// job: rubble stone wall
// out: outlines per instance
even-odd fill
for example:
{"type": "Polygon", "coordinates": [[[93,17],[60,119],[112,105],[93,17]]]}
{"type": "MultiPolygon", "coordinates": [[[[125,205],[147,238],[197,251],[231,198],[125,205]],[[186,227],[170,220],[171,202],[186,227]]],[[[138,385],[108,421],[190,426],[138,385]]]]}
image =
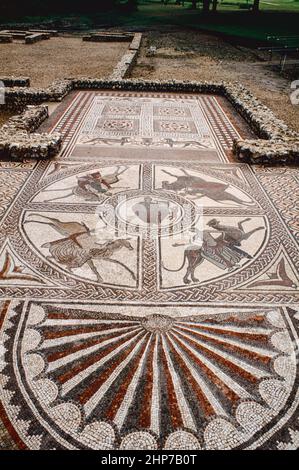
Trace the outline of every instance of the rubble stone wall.
{"type": "Polygon", "coordinates": [[[13,37],[9,35],[4,34],[0,34],[0,43],[4,44],[8,44],[13,42],[13,37]]]}
{"type": "Polygon", "coordinates": [[[0,158],[21,161],[30,158],[34,158],[39,160],[44,159],[48,159],[58,154],[62,146],[62,137],[58,134],[38,134],[34,132],[48,116],[48,110],[47,106],[28,106],[22,114],[12,117],[0,128],[0,158]]]}
{"type": "MultiPolygon", "coordinates": [[[[57,81],[46,89],[18,88],[8,88],[6,94],[6,105],[1,105],[10,109],[23,110],[29,104],[40,104],[45,101],[61,101],[72,89],[97,90],[103,90],[108,89],[138,91],[198,93],[213,94],[225,96],[255,132],[259,138],[255,140],[239,140],[234,143],[234,151],[239,161],[250,163],[268,163],[275,164],[299,162],[299,134],[291,129],[281,120],[276,117],[272,111],[255,98],[249,90],[239,84],[220,82],[201,82],[157,81],[135,80],[118,78],[118,74],[114,73],[109,80],[88,78],[80,79],[69,79],[57,81]]],[[[122,66],[119,75],[123,73],[125,66],[130,67],[125,54],[122,61],[122,66]]],[[[137,59],[132,50],[132,61],[137,59]]]]}
{"type": "Polygon", "coordinates": [[[0,106],[0,110],[3,109],[12,111],[21,112],[29,105],[38,105],[48,101],[58,102],[68,95],[73,88],[73,84],[72,80],[57,80],[51,84],[48,88],[43,89],[39,88],[26,88],[18,86],[8,86],[5,90],[5,103],[0,106]]]}

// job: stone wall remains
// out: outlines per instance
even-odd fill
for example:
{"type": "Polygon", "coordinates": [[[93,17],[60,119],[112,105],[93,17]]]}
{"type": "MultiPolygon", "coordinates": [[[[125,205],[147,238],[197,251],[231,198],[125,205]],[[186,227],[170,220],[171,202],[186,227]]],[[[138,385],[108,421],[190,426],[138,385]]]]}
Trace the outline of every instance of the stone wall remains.
{"type": "Polygon", "coordinates": [[[21,114],[10,118],[7,123],[2,126],[0,130],[0,158],[21,161],[30,158],[34,158],[39,160],[44,159],[48,159],[58,154],[62,146],[62,137],[58,134],[38,134],[34,132],[48,116],[48,110],[47,106],[28,106],[26,110],[21,114]]]}
{"type": "Polygon", "coordinates": [[[126,54],[122,59],[118,73],[112,74],[111,78],[107,80],[87,78],[83,79],[69,79],[56,81],[46,89],[20,88],[8,88],[6,92],[6,103],[1,107],[22,111],[28,105],[38,105],[46,101],[61,101],[72,89],[81,90],[103,90],[108,89],[119,90],[165,92],[207,93],[225,96],[239,113],[248,123],[259,138],[255,140],[239,140],[234,143],[234,151],[239,161],[249,163],[265,163],[278,164],[299,162],[299,134],[291,129],[281,120],[276,117],[273,112],[252,95],[250,91],[240,84],[221,82],[200,82],[158,81],[136,80],[117,78],[125,73],[125,67],[131,68],[129,63],[137,59],[132,50],[132,60],[127,61],[126,54]]]}
{"type": "Polygon", "coordinates": [[[2,82],[3,83],[5,87],[30,87],[30,79],[27,77],[15,77],[11,76],[9,77],[0,75],[0,82],[2,82]]]}

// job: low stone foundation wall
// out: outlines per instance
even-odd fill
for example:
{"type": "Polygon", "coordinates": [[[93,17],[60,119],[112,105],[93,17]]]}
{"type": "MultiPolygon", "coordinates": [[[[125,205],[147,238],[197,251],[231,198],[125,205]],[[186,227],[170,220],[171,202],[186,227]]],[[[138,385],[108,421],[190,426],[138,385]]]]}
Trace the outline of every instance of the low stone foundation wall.
{"type": "Polygon", "coordinates": [[[133,39],[134,37],[134,33],[118,32],[96,32],[82,37],[83,41],[94,42],[127,42],[133,39]]]}
{"type": "Polygon", "coordinates": [[[234,142],[234,153],[239,161],[254,164],[299,164],[299,139],[295,140],[291,139],[287,141],[283,140],[278,141],[272,140],[273,141],[261,140],[243,140],[234,142]]]}
{"type": "Polygon", "coordinates": [[[35,134],[34,132],[48,116],[48,110],[47,106],[29,106],[21,115],[10,118],[6,124],[4,124],[0,130],[0,158],[21,161],[28,158],[34,158],[39,160],[51,158],[61,151],[62,143],[62,137],[58,134],[35,134]]]}
{"type": "Polygon", "coordinates": [[[30,79],[27,77],[17,77],[9,76],[11,77],[1,76],[0,74],[0,82],[2,82],[3,83],[5,87],[30,87],[30,79]]]}
{"type": "Polygon", "coordinates": [[[36,30],[38,29],[30,30],[13,30],[8,29],[6,30],[0,30],[0,42],[5,43],[12,43],[15,39],[24,41],[24,44],[33,44],[39,41],[46,40],[50,39],[50,37],[59,35],[57,31],[36,30]]]}
{"type": "Polygon", "coordinates": [[[50,39],[50,35],[46,33],[34,33],[25,37],[25,44],[33,44],[40,41],[50,39]]]}
{"type": "Polygon", "coordinates": [[[48,101],[59,102],[63,100],[73,89],[73,79],[65,79],[63,80],[57,80],[52,83],[46,90],[46,91],[48,95],[48,101]]]}
{"type": "Polygon", "coordinates": [[[117,65],[112,73],[109,78],[111,80],[119,80],[124,78],[130,75],[131,72],[137,61],[138,54],[139,50],[129,50],[129,51],[125,53],[121,60],[117,65]]]}
{"type": "Polygon", "coordinates": [[[48,35],[50,35],[50,37],[58,37],[59,35],[58,31],[57,30],[43,29],[35,29],[29,28],[30,32],[35,33],[44,33],[48,35]]]}
{"type": "Polygon", "coordinates": [[[5,103],[0,106],[0,110],[3,109],[11,111],[22,112],[27,105],[36,105],[41,104],[44,102],[49,101],[49,94],[46,89],[33,88],[13,87],[9,87],[5,89],[5,103]]]}
{"type": "Polygon", "coordinates": [[[140,47],[141,47],[142,39],[143,36],[142,33],[135,33],[131,43],[129,47],[130,50],[135,50],[139,51],[140,47]]]}
{"type": "Polygon", "coordinates": [[[11,35],[1,34],[0,35],[0,43],[4,44],[8,44],[13,42],[13,37],[11,35]]]}
{"type": "Polygon", "coordinates": [[[141,45],[142,39],[142,33],[137,33],[132,36],[133,38],[131,44],[130,42],[129,50],[124,54],[122,58],[116,66],[113,71],[108,80],[120,80],[130,76],[131,72],[137,61],[138,56],[141,45]]]}
{"type": "MultiPolygon", "coordinates": [[[[127,80],[117,78],[116,72],[110,79],[106,80],[88,78],[84,79],[69,79],[55,82],[51,86],[44,90],[17,88],[8,89],[6,96],[6,107],[14,106],[22,110],[26,104],[39,104],[43,101],[59,101],[73,89],[107,90],[111,89],[115,90],[167,92],[218,94],[226,97],[260,138],[255,140],[239,140],[234,143],[234,151],[239,161],[250,163],[268,163],[275,164],[299,162],[299,134],[293,131],[270,110],[258,100],[244,87],[238,84],[222,82],[196,82],[127,80]]],[[[124,55],[122,63],[124,68],[120,68],[120,73],[124,72],[125,66],[131,67],[124,55]]]]}
{"type": "Polygon", "coordinates": [[[2,126],[1,131],[7,132],[11,133],[19,131],[26,131],[30,133],[35,131],[48,117],[48,110],[47,106],[41,105],[43,106],[28,106],[26,110],[22,114],[11,117],[6,123],[2,126]]]}
{"type": "Polygon", "coordinates": [[[289,128],[286,123],[276,117],[276,116],[268,107],[264,105],[247,89],[243,86],[238,84],[223,83],[223,95],[232,103],[236,110],[240,113],[250,126],[258,135],[261,139],[274,139],[297,138],[299,134],[289,128]]]}
{"type": "Polygon", "coordinates": [[[291,164],[299,163],[299,134],[289,128],[285,122],[277,118],[273,112],[252,95],[252,93],[244,87],[240,85],[228,84],[224,86],[224,94],[236,109],[260,138],[259,140],[242,140],[234,142],[234,152],[240,162],[252,163],[291,164]]]}

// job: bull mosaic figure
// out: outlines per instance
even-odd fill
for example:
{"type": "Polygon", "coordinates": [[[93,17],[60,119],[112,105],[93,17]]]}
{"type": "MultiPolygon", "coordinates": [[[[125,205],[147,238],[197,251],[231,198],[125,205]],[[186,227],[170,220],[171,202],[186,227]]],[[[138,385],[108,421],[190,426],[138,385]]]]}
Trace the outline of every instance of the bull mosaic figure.
{"type": "Polygon", "coordinates": [[[184,169],[180,169],[183,175],[174,174],[164,169],[163,168],[162,172],[177,179],[174,182],[162,181],[162,189],[169,190],[182,193],[185,196],[190,196],[195,199],[199,199],[203,197],[207,197],[212,200],[219,203],[223,203],[227,201],[249,206],[251,204],[241,199],[240,198],[228,191],[230,186],[231,185],[225,183],[208,181],[198,176],[191,175],[184,169]]]}

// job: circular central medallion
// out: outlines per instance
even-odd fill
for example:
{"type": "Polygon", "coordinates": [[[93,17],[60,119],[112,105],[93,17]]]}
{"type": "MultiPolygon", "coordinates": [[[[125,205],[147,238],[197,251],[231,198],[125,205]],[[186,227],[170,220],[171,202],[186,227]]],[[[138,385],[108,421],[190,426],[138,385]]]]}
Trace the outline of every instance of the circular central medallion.
{"type": "Polygon", "coordinates": [[[175,320],[167,316],[163,315],[162,315],[152,314],[154,315],[150,315],[141,321],[142,325],[146,331],[153,332],[153,333],[160,332],[165,332],[170,331],[174,324],[175,324],[175,320]]]}
{"type": "Polygon", "coordinates": [[[141,231],[146,230],[161,230],[166,227],[170,227],[177,223],[183,217],[184,213],[182,206],[169,200],[146,195],[130,199],[126,199],[119,204],[116,209],[117,218],[124,223],[136,228],[136,229],[141,231]]]}
{"type": "Polygon", "coordinates": [[[146,193],[130,195],[123,194],[117,198],[109,201],[112,210],[108,210],[104,216],[106,222],[109,226],[113,225],[118,231],[131,235],[141,235],[152,238],[159,236],[167,236],[182,232],[190,228],[196,217],[196,208],[188,201],[181,197],[177,196],[168,197],[164,194],[146,193]]]}

